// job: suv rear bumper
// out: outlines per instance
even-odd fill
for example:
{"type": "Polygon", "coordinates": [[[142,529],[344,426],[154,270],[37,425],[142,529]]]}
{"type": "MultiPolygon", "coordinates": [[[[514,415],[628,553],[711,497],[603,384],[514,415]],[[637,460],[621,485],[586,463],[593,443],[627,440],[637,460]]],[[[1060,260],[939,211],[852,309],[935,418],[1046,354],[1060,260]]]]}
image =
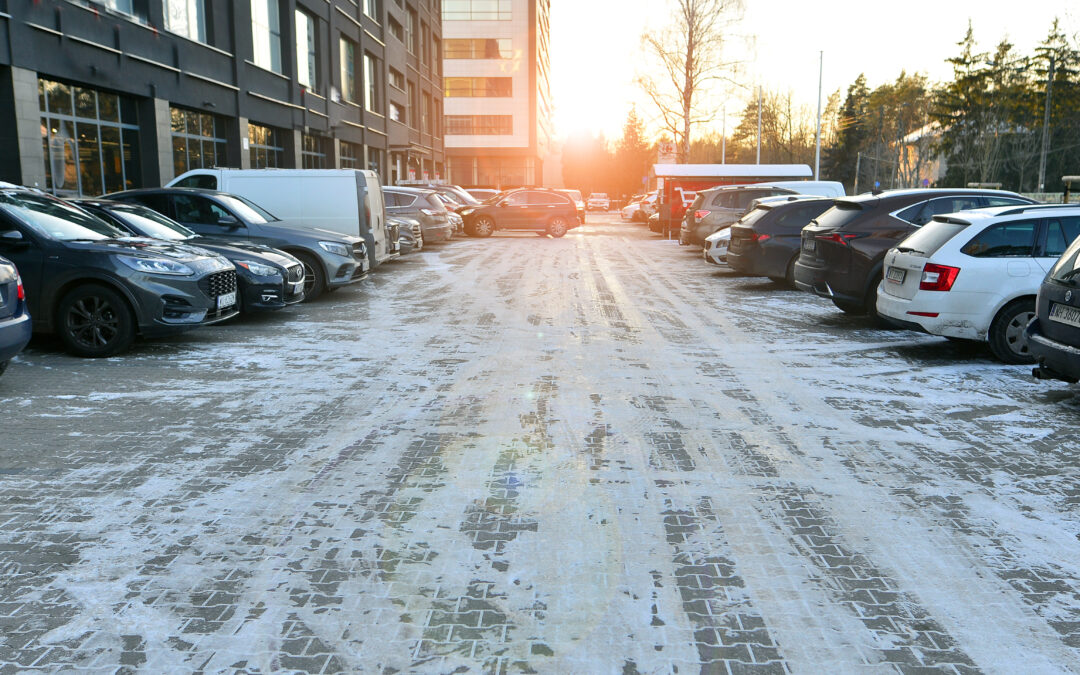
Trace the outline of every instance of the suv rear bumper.
{"type": "Polygon", "coordinates": [[[1033,374],[1040,379],[1055,379],[1070,383],[1080,382],[1080,349],[1048,338],[1041,331],[1040,319],[1036,318],[1027,327],[1024,334],[1027,341],[1030,352],[1036,359],[1038,366],[1034,369],[1033,374]]]}
{"type": "Polygon", "coordinates": [[[6,362],[22,351],[31,338],[32,332],[32,322],[28,313],[24,310],[20,315],[3,319],[0,319],[0,363],[6,362]]]}

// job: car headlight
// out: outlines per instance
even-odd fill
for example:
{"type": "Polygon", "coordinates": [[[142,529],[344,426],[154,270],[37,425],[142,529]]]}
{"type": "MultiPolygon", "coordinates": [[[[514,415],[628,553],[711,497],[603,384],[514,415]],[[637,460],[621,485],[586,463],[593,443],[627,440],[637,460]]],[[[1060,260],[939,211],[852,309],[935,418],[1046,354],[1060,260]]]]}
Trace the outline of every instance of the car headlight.
{"type": "Polygon", "coordinates": [[[349,249],[345,244],[335,242],[321,241],[317,244],[326,252],[344,257],[351,257],[349,249]]]}
{"type": "Polygon", "coordinates": [[[147,273],[168,275],[187,276],[194,275],[194,270],[187,265],[165,258],[140,257],[121,255],[116,258],[125,265],[137,271],[147,273]]]}
{"type": "Polygon", "coordinates": [[[278,268],[253,261],[242,260],[244,261],[236,261],[235,264],[243,267],[255,275],[268,277],[273,276],[280,276],[280,272],[278,268]]]}

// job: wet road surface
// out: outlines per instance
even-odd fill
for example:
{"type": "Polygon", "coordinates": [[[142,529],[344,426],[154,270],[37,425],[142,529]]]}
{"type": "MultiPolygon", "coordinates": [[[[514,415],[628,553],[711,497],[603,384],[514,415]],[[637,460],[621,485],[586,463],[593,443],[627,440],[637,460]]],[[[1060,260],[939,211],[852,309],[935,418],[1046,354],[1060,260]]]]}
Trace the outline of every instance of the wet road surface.
{"type": "Polygon", "coordinates": [[[1029,368],[998,365],[984,349],[877,326],[763,279],[737,278],[705,264],[695,253],[611,216],[589,216],[590,224],[557,241],[525,234],[451,242],[385,265],[364,282],[314,304],[139,346],[123,357],[100,361],[72,360],[48,342],[35,344],[0,381],[0,674],[28,668],[80,671],[610,673],[1080,672],[1080,442],[1076,428],[1080,389],[1031,380],[1029,368]]]}

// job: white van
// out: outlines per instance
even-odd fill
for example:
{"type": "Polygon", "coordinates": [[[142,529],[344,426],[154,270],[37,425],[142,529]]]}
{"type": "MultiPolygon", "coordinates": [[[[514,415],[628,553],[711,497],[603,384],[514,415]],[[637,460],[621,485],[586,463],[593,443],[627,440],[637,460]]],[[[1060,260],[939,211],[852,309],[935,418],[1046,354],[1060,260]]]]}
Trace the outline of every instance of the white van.
{"type": "Polygon", "coordinates": [[[371,269],[393,256],[387,233],[384,200],[378,175],[375,171],[348,169],[243,169],[213,168],[188,171],[169,182],[166,187],[180,187],[213,189],[242,196],[292,225],[321,229],[362,237],[367,244],[371,269]]]}

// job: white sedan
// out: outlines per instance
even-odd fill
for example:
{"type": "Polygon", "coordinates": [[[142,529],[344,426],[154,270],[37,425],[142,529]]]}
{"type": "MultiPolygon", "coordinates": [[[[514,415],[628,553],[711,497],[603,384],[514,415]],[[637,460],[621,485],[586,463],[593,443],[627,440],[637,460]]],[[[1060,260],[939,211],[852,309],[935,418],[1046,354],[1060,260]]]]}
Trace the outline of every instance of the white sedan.
{"type": "Polygon", "coordinates": [[[703,252],[704,259],[708,262],[718,265],[727,266],[727,253],[729,248],[731,237],[731,231],[729,226],[724,228],[710,235],[706,238],[703,252]]]}
{"type": "Polygon", "coordinates": [[[1033,363],[1022,334],[1035,312],[1035,301],[1042,279],[1067,247],[1080,233],[1080,207],[1060,205],[1032,205],[988,208],[938,216],[889,251],[884,260],[883,279],[877,291],[877,314],[894,324],[946,337],[988,342],[993,355],[1007,363],[1033,363]]]}

